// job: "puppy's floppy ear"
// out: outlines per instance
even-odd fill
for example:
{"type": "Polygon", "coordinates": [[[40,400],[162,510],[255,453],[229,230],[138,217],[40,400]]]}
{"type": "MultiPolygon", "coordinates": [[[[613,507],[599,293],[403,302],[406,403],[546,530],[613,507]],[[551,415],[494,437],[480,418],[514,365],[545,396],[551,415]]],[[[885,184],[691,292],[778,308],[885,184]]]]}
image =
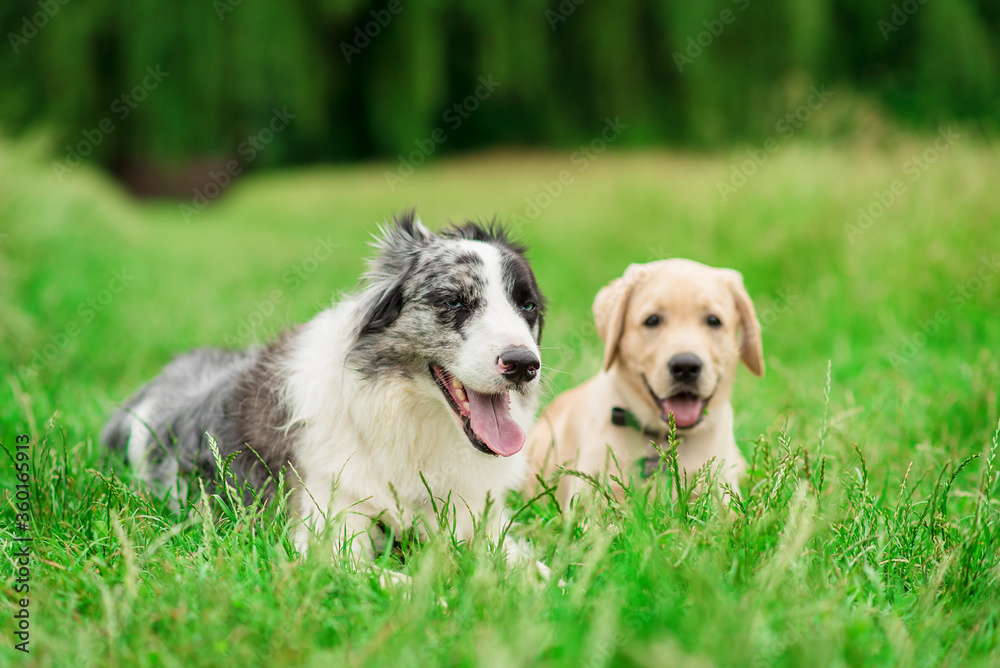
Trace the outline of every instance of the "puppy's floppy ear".
{"type": "Polygon", "coordinates": [[[392,226],[380,226],[380,234],[373,243],[376,253],[368,262],[369,267],[363,279],[365,287],[360,299],[358,324],[355,330],[358,336],[384,329],[392,324],[399,316],[405,304],[404,284],[414,268],[414,256],[417,250],[436,236],[416,218],[415,211],[411,210],[395,218],[392,226]]]}
{"type": "Polygon", "coordinates": [[[611,367],[617,356],[619,343],[624,330],[624,317],[636,282],[634,269],[638,266],[633,264],[629,266],[624,276],[616,279],[600,290],[596,296],[593,305],[593,313],[596,329],[605,345],[603,368],[606,372],[611,367]]]}
{"type": "Polygon", "coordinates": [[[741,360],[754,375],[760,377],[764,376],[765,368],[763,356],[761,330],[752,301],[744,286],[742,274],[735,270],[725,269],[725,273],[740,317],[740,350],[741,360]]]}

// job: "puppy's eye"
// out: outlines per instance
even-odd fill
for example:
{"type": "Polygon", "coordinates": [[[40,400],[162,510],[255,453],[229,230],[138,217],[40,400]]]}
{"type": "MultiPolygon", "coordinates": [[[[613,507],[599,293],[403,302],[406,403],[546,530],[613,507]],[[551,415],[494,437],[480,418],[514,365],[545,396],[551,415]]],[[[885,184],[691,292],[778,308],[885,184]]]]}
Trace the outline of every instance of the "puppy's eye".
{"type": "Polygon", "coordinates": [[[456,309],[463,308],[465,305],[461,300],[457,299],[451,299],[443,302],[445,306],[452,309],[456,309]]]}
{"type": "Polygon", "coordinates": [[[537,310],[537,304],[529,301],[524,303],[521,308],[527,312],[531,312],[537,310]]]}
{"type": "Polygon", "coordinates": [[[661,322],[661,317],[656,314],[652,314],[644,321],[643,325],[650,328],[658,326],[661,322]]]}
{"type": "Polygon", "coordinates": [[[709,315],[706,319],[706,323],[709,327],[714,328],[719,328],[723,325],[721,321],[716,315],[709,315]]]}

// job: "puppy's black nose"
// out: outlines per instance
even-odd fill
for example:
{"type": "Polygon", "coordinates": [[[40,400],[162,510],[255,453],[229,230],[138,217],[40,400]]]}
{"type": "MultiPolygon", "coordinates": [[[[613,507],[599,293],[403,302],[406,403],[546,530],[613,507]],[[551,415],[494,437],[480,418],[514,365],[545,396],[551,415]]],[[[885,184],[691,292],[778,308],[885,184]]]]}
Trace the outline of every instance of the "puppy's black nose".
{"type": "Polygon", "coordinates": [[[703,368],[703,364],[701,360],[697,355],[690,353],[681,353],[672,357],[668,363],[668,369],[672,377],[679,382],[692,382],[698,378],[703,368]]]}
{"type": "Polygon", "coordinates": [[[540,361],[534,353],[524,348],[511,348],[502,352],[498,359],[498,368],[500,372],[507,380],[518,383],[532,380],[536,377],[540,366],[540,361]]]}

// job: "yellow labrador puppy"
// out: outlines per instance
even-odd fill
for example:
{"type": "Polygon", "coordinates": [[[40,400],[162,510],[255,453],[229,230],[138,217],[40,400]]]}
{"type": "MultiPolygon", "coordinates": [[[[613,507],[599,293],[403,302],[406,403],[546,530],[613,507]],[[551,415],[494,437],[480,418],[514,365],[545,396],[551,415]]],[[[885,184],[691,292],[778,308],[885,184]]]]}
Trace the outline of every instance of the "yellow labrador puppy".
{"type": "MultiPolygon", "coordinates": [[[[685,259],[670,259],[629,266],[623,277],[616,279],[598,293],[593,307],[596,329],[605,344],[603,370],[595,377],[553,399],[529,436],[527,447],[537,471],[545,476],[561,465],[593,475],[621,472],[625,477],[646,478],[658,461],[652,442],[665,445],[669,417],[672,413],[679,437],[678,462],[681,473],[689,478],[713,458],[718,475],[735,490],[746,465],[733,436],[733,415],[730,399],[737,366],[740,359],[756,376],[763,376],[764,366],[760,326],[739,271],[715,268],[685,259]]],[[[563,502],[577,494],[586,484],[576,476],[562,477],[557,496],[563,502]]]]}

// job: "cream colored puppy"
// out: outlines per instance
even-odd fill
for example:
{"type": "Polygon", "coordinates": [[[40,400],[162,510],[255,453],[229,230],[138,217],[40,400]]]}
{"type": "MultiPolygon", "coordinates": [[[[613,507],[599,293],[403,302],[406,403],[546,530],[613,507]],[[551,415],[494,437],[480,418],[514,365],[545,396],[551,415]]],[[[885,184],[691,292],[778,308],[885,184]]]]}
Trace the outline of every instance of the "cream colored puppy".
{"type": "MultiPolygon", "coordinates": [[[[736,491],[746,463],[735,443],[730,397],[739,360],[760,377],[764,372],[760,327],[739,271],[715,268],[685,259],[671,259],[629,266],[623,277],[616,279],[598,293],[593,307],[596,329],[605,344],[603,369],[597,376],[553,399],[528,438],[527,447],[537,472],[547,476],[560,466],[594,475],[619,473],[614,460],[626,478],[645,478],[658,460],[652,441],[665,446],[669,415],[673,414],[679,438],[678,463],[681,473],[689,478],[712,459],[718,475],[736,491]]],[[[557,495],[562,503],[576,495],[586,483],[576,476],[562,476],[557,495]]]]}

